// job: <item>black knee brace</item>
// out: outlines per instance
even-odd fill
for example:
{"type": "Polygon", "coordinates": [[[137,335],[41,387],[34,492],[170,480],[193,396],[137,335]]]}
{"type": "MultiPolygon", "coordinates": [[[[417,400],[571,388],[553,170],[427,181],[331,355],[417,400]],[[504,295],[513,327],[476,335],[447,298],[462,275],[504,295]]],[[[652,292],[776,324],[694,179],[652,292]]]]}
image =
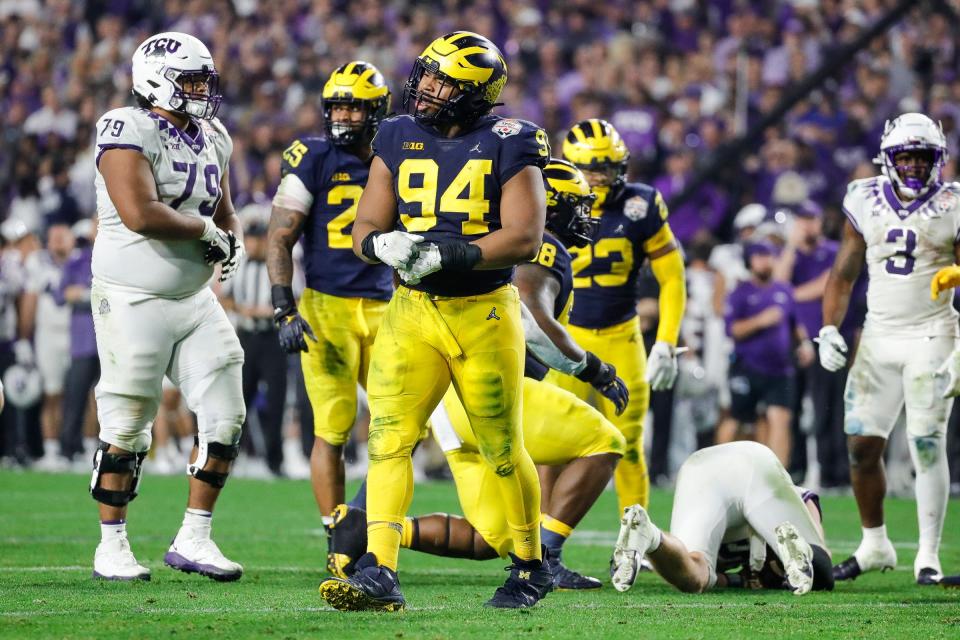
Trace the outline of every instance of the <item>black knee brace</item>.
{"type": "Polygon", "coordinates": [[[237,458],[240,448],[240,444],[230,445],[214,442],[201,441],[198,436],[195,436],[195,445],[198,449],[197,459],[188,466],[187,474],[218,489],[223,487],[229,474],[204,470],[208,458],[233,461],[237,458]]]}
{"type": "Polygon", "coordinates": [[[109,444],[101,441],[95,453],[90,488],[91,495],[95,500],[109,506],[118,507],[125,506],[136,497],[141,478],[141,469],[146,453],[108,453],[109,444]],[[112,490],[104,489],[100,484],[103,473],[131,474],[130,488],[126,490],[112,490]]]}

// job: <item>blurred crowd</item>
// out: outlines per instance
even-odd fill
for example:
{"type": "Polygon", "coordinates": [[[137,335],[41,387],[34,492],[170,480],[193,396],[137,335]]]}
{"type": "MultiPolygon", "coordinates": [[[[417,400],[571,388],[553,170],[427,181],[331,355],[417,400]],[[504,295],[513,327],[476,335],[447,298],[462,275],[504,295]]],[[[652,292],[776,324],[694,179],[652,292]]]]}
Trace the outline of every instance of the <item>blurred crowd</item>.
{"type": "MultiPolygon", "coordinates": [[[[797,288],[817,279],[843,223],[839,207],[848,180],[877,173],[872,163],[885,120],[901,112],[920,110],[943,123],[952,157],[944,178],[954,178],[960,153],[960,50],[956,37],[957,3],[917,4],[906,17],[843,65],[833,64],[844,46],[898,4],[897,0],[569,0],[447,0],[440,2],[361,0],[103,0],[0,0],[0,221],[4,244],[0,275],[0,371],[27,360],[48,371],[37,408],[4,412],[2,454],[25,462],[43,455],[43,441],[58,442],[57,455],[71,457],[83,449],[82,433],[94,433],[87,396],[97,374],[82,319],[87,302],[76,288],[95,213],[93,125],[103,111],[130,104],[130,60],[134,47],[152,33],[171,29],[194,34],[209,45],[220,72],[224,106],[219,113],[232,135],[231,189],[237,206],[267,206],[280,179],[280,154],[294,137],[321,132],[320,91],[330,71],[347,60],[361,58],[376,64],[388,78],[396,110],[414,57],[437,35],[463,27],[488,35],[503,48],[510,74],[497,113],[529,119],[547,128],[556,144],[570,125],[585,117],[606,117],[620,130],[631,153],[631,178],[656,185],[671,206],[670,223],[687,253],[690,300],[684,338],[691,349],[677,393],[652,399],[652,475],[667,480],[685,452],[722,434],[751,432],[731,414],[730,338],[724,320],[727,298],[749,274],[742,243],[769,243],[774,277],[797,288]],[[824,65],[833,65],[825,81],[748,144],[744,156],[715,168],[718,150],[745,134],[798,83],[824,65]],[[698,173],[710,167],[709,180],[681,202],[676,199],[698,173]],[[798,252],[824,254],[808,268],[793,269],[798,252]],[[42,362],[45,351],[70,355],[55,366],[42,362]]],[[[846,483],[837,418],[812,409],[838,400],[817,396],[823,384],[802,349],[789,354],[794,375],[789,416],[773,415],[759,399],[760,427],[789,420],[791,469],[800,475],[814,469],[826,485],[846,483]]],[[[309,446],[298,365],[290,359],[282,424],[289,458],[309,446]]],[[[174,440],[190,430],[174,389],[159,421],[174,440]]],[[[642,318],[655,327],[652,285],[637,295],[642,318]]],[[[815,318],[816,285],[804,293],[805,318],[815,318]]],[[[290,470],[273,455],[267,466],[273,474],[290,470]]],[[[817,319],[803,320],[808,339],[819,330],[817,319]]],[[[250,452],[265,458],[270,436],[250,452]]],[[[861,308],[853,313],[848,329],[854,336],[861,308]]],[[[264,402],[266,382],[252,390],[264,402]]]]}

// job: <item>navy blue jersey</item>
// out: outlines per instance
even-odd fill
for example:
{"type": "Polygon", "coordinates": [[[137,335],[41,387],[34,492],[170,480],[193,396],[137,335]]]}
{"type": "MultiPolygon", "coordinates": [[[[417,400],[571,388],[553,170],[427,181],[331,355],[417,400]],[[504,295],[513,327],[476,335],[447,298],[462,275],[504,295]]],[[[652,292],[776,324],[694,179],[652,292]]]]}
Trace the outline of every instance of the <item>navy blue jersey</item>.
{"type": "Polygon", "coordinates": [[[282,175],[293,173],[302,181],[314,198],[303,229],[304,264],[307,287],[323,293],[343,297],[356,297],[387,300],[393,295],[392,273],[389,267],[381,264],[371,265],[356,257],[353,252],[351,234],[359,200],[368,177],[369,165],[352,154],[320,138],[303,138],[293,142],[283,154],[282,175]]]}
{"type": "MultiPolygon", "coordinates": [[[[560,241],[546,231],[538,255],[532,262],[546,268],[549,272],[560,283],[560,290],[555,301],[553,313],[554,317],[565,324],[572,304],[573,284],[573,273],[571,265],[571,255],[560,241]]],[[[548,368],[527,349],[525,365],[525,376],[541,381],[546,375],[548,368]]]]}
{"type": "MultiPolygon", "coordinates": [[[[501,228],[500,199],[503,185],[527,165],[543,168],[549,158],[550,150],[545,131],[528,122],[487,115],[479,118],[469,130],[454,138],[444,138],[435,130],[419,124],[411,115],[399,115],[383,121],[373,143],[375,154],[381,158],[393,175],[399,217],[396,228],[424,236],[426,240],[439,244],[474,240],[501,228]]],[[[468,274],[440,271],[425,277],[418,285],[405,285],[440,296],[466,296],[487,293],[511,281],[513,272],[511,268],[472,271],[468,274]]]]}
{"type": "Polygon", "coordinates": [[[638,183],[628,183],[616,199],[595,205],[593,216],[599,213],[600,225],[592,245],[582,248],[570,247],[573,258],[574,285],[577,302],[571,314],[570,324],[587,328],[604,328],[624,322],[635,316],[637,276],[647,254],[647,243],[660,232],[666,221],[667,209],[660,193],[652,187],[638,183]]]}

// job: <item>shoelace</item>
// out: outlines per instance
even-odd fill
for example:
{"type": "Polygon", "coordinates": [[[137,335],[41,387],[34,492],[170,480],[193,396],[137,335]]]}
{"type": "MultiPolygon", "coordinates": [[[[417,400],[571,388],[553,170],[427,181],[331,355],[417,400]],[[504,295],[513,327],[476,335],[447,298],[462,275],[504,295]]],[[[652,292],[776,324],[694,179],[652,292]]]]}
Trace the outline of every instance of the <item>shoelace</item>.
{"type": "Polygon", "coordinates": [[[211,538],[191,538],[183,542],[193,547],[193,551],[198,555],[193,559],[196,561],[204,561],[209,563],[226,562],[228,561],[211,538]]]}

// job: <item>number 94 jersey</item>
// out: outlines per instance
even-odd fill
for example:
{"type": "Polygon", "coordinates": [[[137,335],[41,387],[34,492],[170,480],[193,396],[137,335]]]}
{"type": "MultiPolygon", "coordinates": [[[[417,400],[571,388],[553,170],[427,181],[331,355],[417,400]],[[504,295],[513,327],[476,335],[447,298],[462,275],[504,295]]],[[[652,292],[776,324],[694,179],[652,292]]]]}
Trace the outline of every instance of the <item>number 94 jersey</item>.
{"type": "Polygon", "coordinates": [[[393,292],[392,273],[388,266],[381,264],[371,265],[354,256],[351,233],[360,197],[369,175],[369,163],[321,138],[312,137],[295,140],[283,153],[282,171],[284,176],[292,174],[298,177],[313,198],[304,226],[304,267],[307,287],[326,294],[341,297],[389,300],[393,292]]]}
{"type": "Polygon", "coordinates": [[[125,106],[108,112],[96,124],[96,162],[98,169],[95,180],[98,220],[98,235],[94,244],[92,266],[93,278],[103,286],[149,297],[182,298],[206,288],[214,269],[204,261],[205,247],[200,240],[162,240],[148,238],[131,230],[124,225],[107,191],[103,176],[98,172],[102,154],[111,149],[132,149],[140,152],[149,162],[161,201],[185,216],[213,216],[221,196],[221,178],[226,172],[233,145],[230,136],[219,120],[192,120],[184,132],[165,118],[148,110],[125,106]]]}
{"type": "Polygon", "coordinates": [[[946,183],[933,187],[921,197],[908,203],[901,203],[888,178],[881,176],[851,182],[843,202],[844,212],[852,225],[863,237],[867,246],[866,261],[869,278],[865,332],[908,337],[957,335],[957,313],[952,307],[953,291],[942,293],[937,300],[930,300],[930,282],[938,270],[955,263],[954,246],[960,239],[960,183],[946,183]]]}
{"type": "MultiPolygon", "coordinates": [[[[469,242],[501,228],[500,201],[503,185],[529,164],[542,168],[551,156],[546,132],[530,122],[491,115],[480,117],[468,130],[453,138],[444,138],[435,130],[421,125],[410,115],[399,115],[383,121],[374,140],[374,153],[381,158],[392,173],[399,214],[398,229],[424,236],[426,240],[434,243],[469,242]]],[[[467,274],[439,271],[424,278],[419,285],[406,285],[439,296],[467,296],[488,293],[512,280],[513,267],[503,269],[471,271],[467,274]]]]}

